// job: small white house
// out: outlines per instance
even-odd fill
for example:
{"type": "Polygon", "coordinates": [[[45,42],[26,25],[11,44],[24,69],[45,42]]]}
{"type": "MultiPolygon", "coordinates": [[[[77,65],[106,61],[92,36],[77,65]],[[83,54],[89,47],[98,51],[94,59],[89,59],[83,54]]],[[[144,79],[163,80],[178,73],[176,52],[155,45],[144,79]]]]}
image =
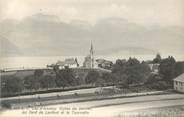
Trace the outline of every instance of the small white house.
{"type": "Polygon", "coordinates": [[[158,73],[159,71],[159,65],[161,64],[155,63],[153,64],[148,64],[150,68],[153,73],[158,73]]]}
{"type": "Polygon", "coordinates": [[[66,67],[72,68],[76,68],[80,66],[79,65],[76,58],[75,59],[73,58],[67,58],[69,59],[65,59],[65,61],[59,61],[55,64],[58,65],[60,69],[62,69],[66,67]]]}
{"type": "Polygon", "coordinates": [[[176,91],[184,93],[184,73],[180,75],[174,79],[174,88],[176,91]]]}

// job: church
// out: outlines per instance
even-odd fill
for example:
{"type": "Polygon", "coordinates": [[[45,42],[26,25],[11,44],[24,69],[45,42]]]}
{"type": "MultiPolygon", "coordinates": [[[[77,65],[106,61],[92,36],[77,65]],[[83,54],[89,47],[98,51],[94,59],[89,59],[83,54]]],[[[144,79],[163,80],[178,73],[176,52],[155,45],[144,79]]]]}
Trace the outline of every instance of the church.
{"type": "Polygon", "coordinates": [[[83,63],[83,67],[86,68],[97,68],[98,66],[95,60],[94,55],[94,50],[92,42],[91,43],[90,52],[88,56],[86,56],[83,63]]]}

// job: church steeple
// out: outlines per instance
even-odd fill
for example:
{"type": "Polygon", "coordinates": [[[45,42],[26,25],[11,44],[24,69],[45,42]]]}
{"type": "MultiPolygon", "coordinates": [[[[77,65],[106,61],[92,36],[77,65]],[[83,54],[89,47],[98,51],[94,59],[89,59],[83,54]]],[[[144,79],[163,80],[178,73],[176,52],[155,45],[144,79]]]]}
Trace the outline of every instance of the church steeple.
{"type": "Polygon", "coordinates": [[[91,64],[91,68],[94,68],[94,51],[92,41],[91,42],[90,52],[91,64]]]}

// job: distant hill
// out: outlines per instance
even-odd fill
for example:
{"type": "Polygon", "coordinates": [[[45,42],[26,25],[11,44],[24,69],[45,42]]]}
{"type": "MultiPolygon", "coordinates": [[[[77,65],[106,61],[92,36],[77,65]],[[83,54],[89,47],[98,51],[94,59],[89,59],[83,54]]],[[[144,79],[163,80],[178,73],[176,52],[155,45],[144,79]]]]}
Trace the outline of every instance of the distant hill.
{"type": "Polygon", "coordinates": [[[12,43],[7,39],[4,37],[0,36],[0,56],[14,56],[21,55],[21,52],[20,52],[18,47],[12,43]]]}
{"type": "Polygon", "coordinates": [[[68,23],[64,22],[58,17],[54,15],[43,14],[39,13],[28,17],[20,21],[6,20],[0,22],[0,32],[9,32],[5,36],[9,39],[8,41],[2,40],[4,44],[1,50],[3,54],[1,55],[19,55],[19,54],[31,56],[52,56],[59,55],[63,56],[78,55],[84,55],[88,54],[91,40],[93,41],[95,52],[95,54],[102,55],[111,55],[136,54],[140,55],[145,54],[156,54],[157,52],[164,53],[170,53],[180,55],[183,53],[184,47],[184,27],[177,27],[167,26],[169,27],[151,26],[147,27],[133,23],[121,18],[107,18],[97,21],[96,24],[92,25],[87,22],[78,20],[74,20],[68,23]]]}

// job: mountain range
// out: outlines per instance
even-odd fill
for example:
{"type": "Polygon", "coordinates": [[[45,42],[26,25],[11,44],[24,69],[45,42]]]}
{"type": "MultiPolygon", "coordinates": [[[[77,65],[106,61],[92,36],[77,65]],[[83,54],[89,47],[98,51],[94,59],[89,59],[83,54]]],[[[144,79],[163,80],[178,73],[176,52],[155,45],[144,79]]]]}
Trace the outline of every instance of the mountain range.
{"type": "Polygon", "coordinates": [[[1,56],[53,56],[60,55],[64,56],[75,55],[84,55],[88,54],[90,47],[90,43],[92,40],[96,55],[120,55],[122,54],[127,55],[138,54],[140,55],[145,54],[168,53],[178,54],[182,54],[184,49],[184,28],[176,26],[168,26],[162,27],[158,25],[143,26],[129,21],[124,19],[115,17],[105,18],[98,21],[93,25],[85,21],[77,20],[73,20],[69,22],[63,22],[58,16],[39,13],[25,18],[23,20],[19,21],[7,19],[0,22],[0,38],[1,46],[0,48],[1,56]]]}

